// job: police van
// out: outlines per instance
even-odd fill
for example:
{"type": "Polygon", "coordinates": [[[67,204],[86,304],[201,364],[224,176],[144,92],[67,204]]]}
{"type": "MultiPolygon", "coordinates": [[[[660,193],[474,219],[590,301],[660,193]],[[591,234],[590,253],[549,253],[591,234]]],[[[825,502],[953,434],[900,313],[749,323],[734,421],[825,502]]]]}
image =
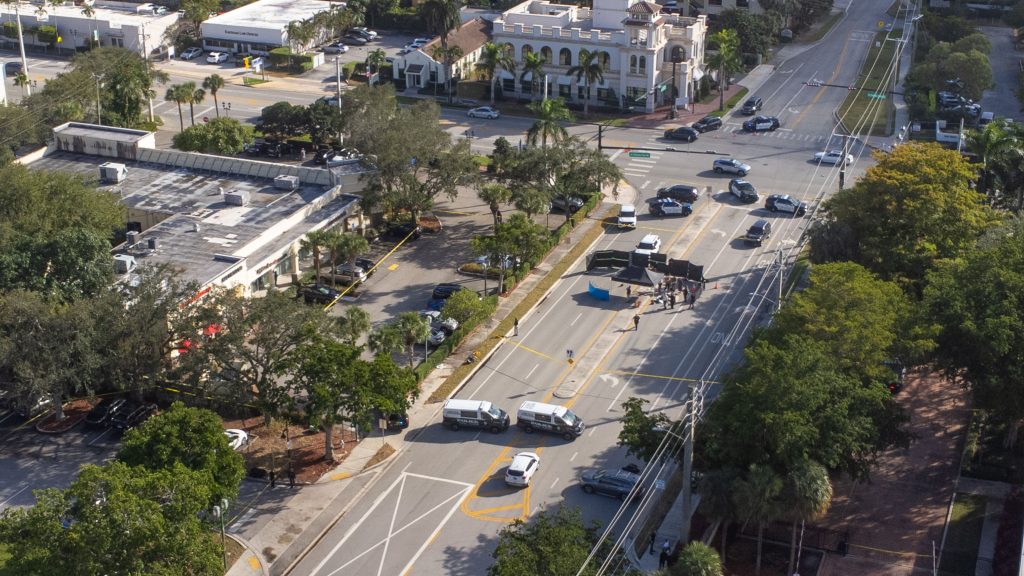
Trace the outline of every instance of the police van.
{"type": "Polygon", "coordinates": [[[517,426],[523,428],[525,432],[530,433],[536,430],[560,434],[567,440],[572,440],[581,435],[585,428],[585,423],[570,410],[562,406],[530,401],[526,401],[519,408],[517,414],[517,426]]]}
{"type": "Polygon", "coordinates": [[[462,427],[479,428],[486,429],[495,434],[508,429],[510,425],[510,417],[506,412],[486,401],[450,399],[443,405],[443,424],[454,430],[458,430],[462,427]]]}

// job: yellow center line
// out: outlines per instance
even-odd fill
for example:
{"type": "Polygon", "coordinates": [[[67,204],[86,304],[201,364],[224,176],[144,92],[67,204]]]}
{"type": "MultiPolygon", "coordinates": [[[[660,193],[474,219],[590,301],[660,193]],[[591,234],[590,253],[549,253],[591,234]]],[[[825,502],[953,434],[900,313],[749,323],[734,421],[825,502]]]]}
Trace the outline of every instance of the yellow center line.
{"type": "Polygon", "coordinates": [[[434,212],[437,214],[444,214],[462,216],[471,216],[480,214],[480,212],[466,212],[451,210],[435,210],[434,212]]]}
{"type": "MultiPolygon", "coordinates": [[[[585,355],[590,350],[594,343],[600,336],[607,327],[616,317],[618,311],[613,311],[609,313],[607,318],[598,330],[596,330],[588,342],[584,345],[581,357],[585,355]]],[[[570,364],[560,375],[556,380],[557,383],[549,390],[542,401],[546,403],[550,402],[553,397],[555,392],[560,388],[565,379],[572,370],[574,366],[570,364]]]]}
{"type": "Polygon", "coordinates": [[[709,228],[711,223],[724,208],[724,204],[719,204],[715,212],[709,220],[708,225],[703,227],[699,233],[684,251],[681,256],[685,258],[696,246],[709,228]]]}
{"type": "Polygon", "coordinates": [[[475,510],[474,512],[481,515],[490,513],[503,511],[517,509],[521,509],[522,506],[520,502],[516,504],[504,505],[479,510],[475,510]]]}
{"type": "MultiPolygon", "coordinates": [[[[805,114],[813,107],[828,88],[823,86],[817,89],[817,92],[810,103],[798,115],[795,120],[791,123],[790,128],[795,129],[800,123],[805,114]]],[[[830,84],[834,82],[840,71],[847,53],[846,49],[851,37],[848,35],[841,50],[841,53],[833,73],[827,83],[830,84]]]]}
{"type": "Polygon", "coordinates": [[[510,340],[506,340],[505,344],[509,344],[527,351],[542,357],[546,359],[553,360],[554,358],[544,353],[524,345],[518,342],[510,340]]]}

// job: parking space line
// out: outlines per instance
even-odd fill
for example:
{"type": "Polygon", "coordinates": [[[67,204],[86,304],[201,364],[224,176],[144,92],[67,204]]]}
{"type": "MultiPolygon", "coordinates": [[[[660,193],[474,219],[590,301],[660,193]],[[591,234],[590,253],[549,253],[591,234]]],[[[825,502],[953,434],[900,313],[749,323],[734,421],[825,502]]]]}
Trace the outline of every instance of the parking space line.
{"type": "Polygon", "coordinates": [[[6,500],[0,503],[0,509],[5,508],[7,504],[31,486],[30,484],[26,484],[26,486],[19,490],[6,500]]]}

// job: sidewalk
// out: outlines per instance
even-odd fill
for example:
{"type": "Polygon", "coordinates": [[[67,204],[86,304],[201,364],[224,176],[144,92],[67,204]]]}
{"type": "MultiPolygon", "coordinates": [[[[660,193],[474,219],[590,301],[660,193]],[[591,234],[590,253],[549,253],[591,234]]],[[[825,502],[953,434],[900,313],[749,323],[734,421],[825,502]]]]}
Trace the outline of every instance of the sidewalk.
{"type": "MultiPolygon", "coordinates": [[[[249,576],[284,573],[287,568],[298,561],[309,547],[315,544],[319,536],[345,514],[372,485],[372,481],[406,448],[406,437],[415,438],[420,428],[410,428],[399,432],[367,437],[354,446],[344,461],[314,484],[290,489],[283,486],[265,490],[242,519],[251,514],[271,514],[272,518],[247,541],[236,533],[244,527],[233,525],[229,529],[235,538],[246,544],[247,550],[227,572],[228,576],[249,576]],[[389,458],[371,467],[366,466],[381,447],[384,441],[396,450],[389,458]],[[293,496],[279,497],[294,492],[293,496]]],[[[500,299],[495,314],[471,334],[445,361],[434,369],[422,383],[420,397],[408,412],[411,423],[426,423],[434,421],[441,408],[441,403],[428,404],[427,400],[471,351],[479,347],[552,269],[554,265],[563,260],[574,246],[571,242],[560,242],[508,296],[500,299]]],[[[617,200],[613,201],[610,190],[606,190],[606,201],[598,206],[587,219],[578,226],[571,236],[577,237],[603,224],[603,219],[617,212],[616,203],[634,202],[637,196],[636,189],[621,181],[617,200]]],[[[486,356],[477,361],[475,370],[467,379],[488,361],[486,356]]],[[[520,318],[520,324],[529,323],[532,311],[520,318]]]]}

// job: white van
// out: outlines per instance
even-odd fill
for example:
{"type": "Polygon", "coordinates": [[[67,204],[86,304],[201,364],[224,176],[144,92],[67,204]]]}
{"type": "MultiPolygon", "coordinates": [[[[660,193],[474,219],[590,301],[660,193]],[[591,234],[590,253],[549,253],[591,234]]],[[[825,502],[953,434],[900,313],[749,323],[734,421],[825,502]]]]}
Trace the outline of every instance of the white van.
{"type": "Polygon", "coordinates": [[[526,433],[532,433],[535,429],[553,433],[560,434],[567,440],[572,440],[581,435],[585,428],[585,423],[570,410],[562,406],[530,401],[526,401],[519,408],[517,414],[517,426],[523,428],[526,433]]]}
{"type": "Polygon", "coordinates": [[[637,223],[636,210],[635,206],[631,204],[624,204],[620,206],[620,210],[617,222],[618,228],[635,228],[637,223]]]}
{"type": "Polygon", "coordinates": [[[479,428],[486,429],[495,434],[508,429],[510,425],[510,417],[506,412],[486,401],[450,399],[443,405],[443,424],[447,426],[452,430],[458,430],[462,427],[479,428]]]}

